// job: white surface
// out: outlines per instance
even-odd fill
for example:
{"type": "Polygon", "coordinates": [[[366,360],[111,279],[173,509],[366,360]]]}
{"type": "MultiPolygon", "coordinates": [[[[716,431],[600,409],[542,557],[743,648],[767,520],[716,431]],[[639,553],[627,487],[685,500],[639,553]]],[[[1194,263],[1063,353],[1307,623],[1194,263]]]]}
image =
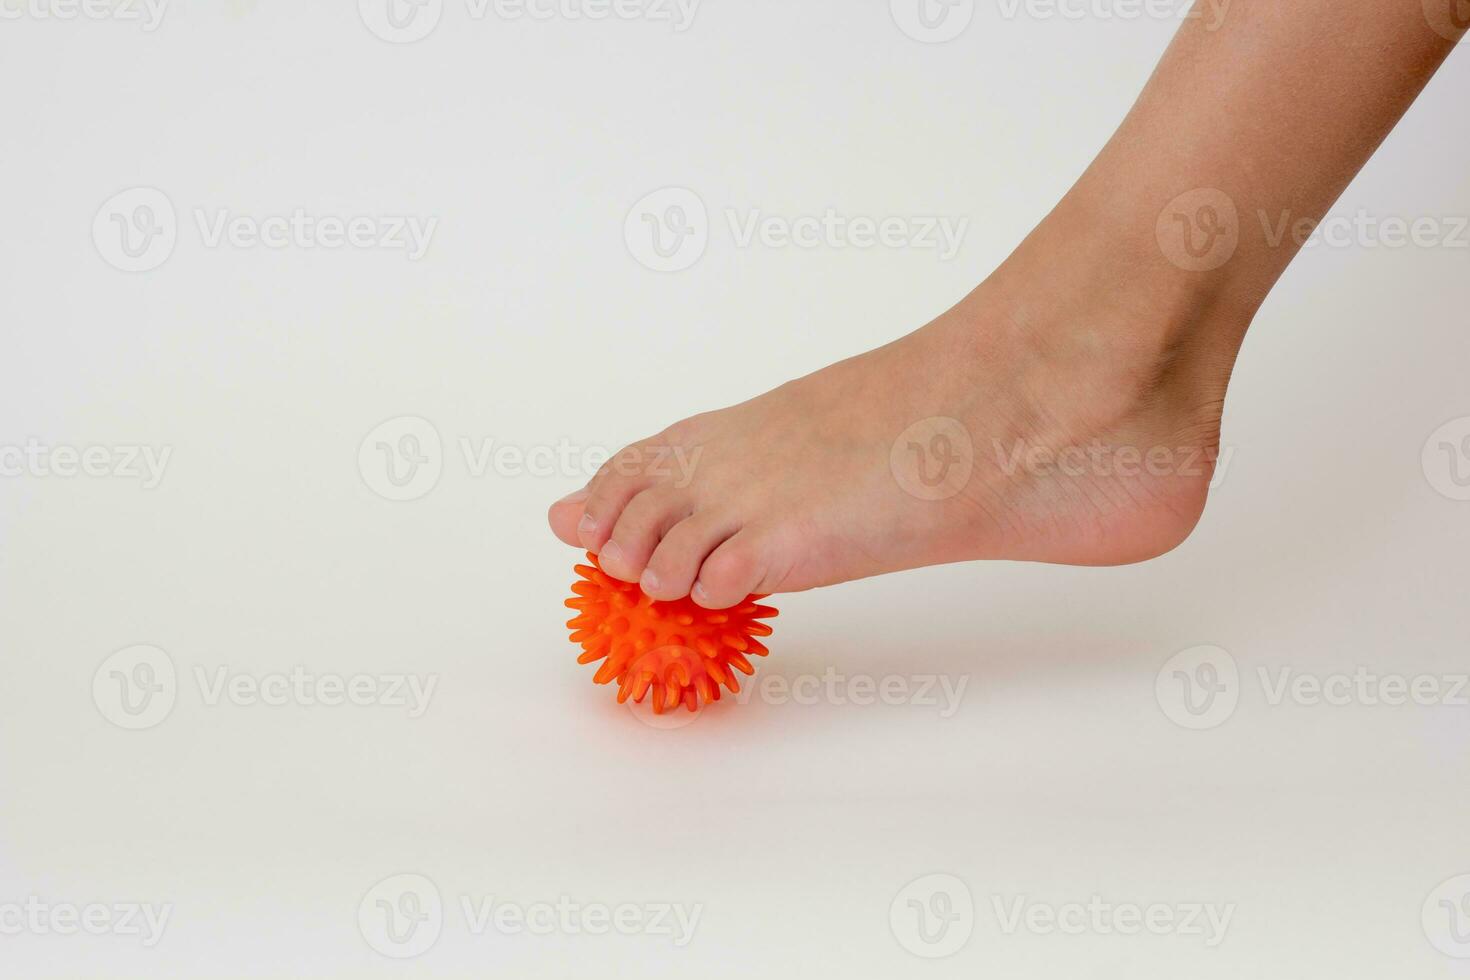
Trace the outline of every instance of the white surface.
{"type": "MultiPolygon", "coordinates": [[[[1271,705],[1258,672],[1465,675],[1470,504],[1435,492],[1420,452],[1440,424],[1470,415],[1467,248],[1315,248],[1301,259],[1262,313],[1239,362],[1226,421],[1230,469],[1188,546],[1153,564],[1111,571],[982,564],[927,570],[784,599],[764,677],[937,675],[965,690],[958,707],[754,700],[669,732],[647,727],[590,684],[561,628],[573,554],[544,529],[545,503],[580,484],[575,475],[471,475],[459,442],[613,448],[691,412],[736,400],[921,324],[979,281],[1065,189],[1125,111],[1175,26],[1161,21],[1007,19],[988,3],[954,42],[922,45],[899,31],[883,2],[706,2],[687,32],[649,22],[473,19],[451,0],[435,33],[407,46],[375,39],[351,3],[193,2],[172,8],[156,32],[114,22],[0,21],[5,234],[0,237],[0,445],[171,447],[163,481],[24,475],[0,480],[0,901],[171,905],[163,937],[0,934],[0,976],[375,976],[1357,978],[1470,976],[1425,935],[1450,925],[1434,888],[1470,870],[1470,706],[1271,705]],[[832,207],[847,215],[968,215],[972,227],[951,262],[925,250],[737,247],[724,208],[795,217],[832,207]],[[428,253],[204,247],[193,210],[267,216],[300,207],[316,216],[407,215],[439,219],[428,253]],[[681,903],[702,908],[694,937],[473,933],[459,900],[681,903]],[[315,675],[433,674],[438,684],[421,718],[397,707],[208,704],[195,673],[263,676],[301,667],[315,675]],[[1189,935],[1005,933],[994,904],[1088,902],[1234,906],[1223,943],[1189,935]],[[649,272],[624,246],[624,218],[642,196],[670,185],[695,190],[715,220],[706,254],[686,272],[649,272]],[[92,220],[114,193],[159,188],[181,216],[173,255],[152,272],[117,272],[93,246],[92,220]],[[382,421],[422,416],[443,437],[439,483],[417,500],[389,503],[359,473],[358,446],[382,421]],[[174,710],[152,728],[125,731],[93,701],[93,676],[112,653],[142,643],[166,650],[178,677],[174,710]],[[405,872],[429,878],[444,904],[439,938],[412,961],[380,956],[359,927],[359,907],[380,880],[405,872]],[[1239,667],[1238,708],[1216,728],[1180,728],[1156,701],[1155,678],[1172,655],[1203,644],[1224,648],[1239,667]],[[907,884],[930,873],[957,877],[974,900],[973,935],[948,959],[915,937],[907,884]]],[[[1449,217],[1470,213],[1463,56],[1453,61],[1333,213],[1449,217]]]]}

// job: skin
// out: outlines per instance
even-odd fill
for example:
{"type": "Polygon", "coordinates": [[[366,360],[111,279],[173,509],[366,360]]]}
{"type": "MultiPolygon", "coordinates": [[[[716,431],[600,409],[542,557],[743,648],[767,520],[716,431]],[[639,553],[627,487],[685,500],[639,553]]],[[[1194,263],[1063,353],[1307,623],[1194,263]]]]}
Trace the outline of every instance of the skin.
{"type": "Polygon", "coordinates": [[[683,420],[619,453],[585,488],[550,507],[550,526],[561,541],[598,553],[604,570],[660,599],[691,597],[706,608],[729,608],[750,593],[796,591],[924,565],[989,558],[1095,565],[1131,563],[1164,554],[1188,537],[1205,505],[1227,385],[1241,342],[1263,300],[1300,249],[1298,237],[1280,228],[1320,219],[1402,116],[1456,44],[1462,0],[1444,0],[1443,16],[1415,0],[1234,0],[1222,24],[1204,16],[1186,20],[1131,112],[1076,185],[999,269],[954,308],[914,333],[735,406],[683,420]],[[674,451],[695,462],[691,476],[666,463],[674,451]]]}

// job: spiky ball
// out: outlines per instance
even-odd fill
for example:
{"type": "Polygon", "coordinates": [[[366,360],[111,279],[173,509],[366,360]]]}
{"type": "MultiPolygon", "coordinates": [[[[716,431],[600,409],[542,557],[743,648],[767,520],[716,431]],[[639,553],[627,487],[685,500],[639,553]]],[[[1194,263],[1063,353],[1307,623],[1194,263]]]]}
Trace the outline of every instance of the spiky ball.
{"type": "Polygon", "coordinates": [[[690,711],[721,698],[721,685],[733,693],[740,691],[735,671],[750,675],[755,671],[746,655],[766,656],[769,650],[755,637],[770,636],[772,628],[759,620],[778,616],[777,609],[757,603],[766,596],[754,594],[730,610],[706,610],[687,598],[673,601],[653,601],[637,586],[604,574],[595,555],[587,554],[590,564],[574,566],[581,578],[571,586],[575,596],[564,603],[579,614],[568,622],[572,640],[584,649],[577,662],[584,664],[604,660],[593,679],[598,684],[618,681],[618,702],[642,702],[650,693],[653,712],[661,714],[682,704],[690,711]]]}

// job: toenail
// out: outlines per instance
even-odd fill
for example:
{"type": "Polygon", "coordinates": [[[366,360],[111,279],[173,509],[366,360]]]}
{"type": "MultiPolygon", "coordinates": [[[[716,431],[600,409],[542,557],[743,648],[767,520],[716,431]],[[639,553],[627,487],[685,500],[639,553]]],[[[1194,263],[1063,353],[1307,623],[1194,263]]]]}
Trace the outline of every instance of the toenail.
{"type": "Polygon", "coordinates": [[[602,549],[599,556],[603,561],[610,561],[616,563],[621,563],[623,558],[622,552],[620,547],[615,541],[609,541],[602,549]]]}
{"type": "Polygon", "coordinates": [[[584,488],[567,495],[556,502],[559,504],[570,504],[584,502],[590,495],[590,490],[584,488]]]}
{"type": "Polygon", "coordinates": [[[650,569],[645,569],[640,579],[641,588],[646,592],[652,592],[659,590],[659,580],[656,574],[650,569]]]}
{"type": "Polygon", "coordinates": [[[692,590],[691,594],[697,601],[708,601],[709,597],[707,591],[701,582],[696,582],[692,590]]]}
{"type": "Polygon", "coordinates": [[[597,525],[596,519],[591,514],[584,514],[578,526],[579,531],[585,533],[590,533],[596,529],[597,525]]]}

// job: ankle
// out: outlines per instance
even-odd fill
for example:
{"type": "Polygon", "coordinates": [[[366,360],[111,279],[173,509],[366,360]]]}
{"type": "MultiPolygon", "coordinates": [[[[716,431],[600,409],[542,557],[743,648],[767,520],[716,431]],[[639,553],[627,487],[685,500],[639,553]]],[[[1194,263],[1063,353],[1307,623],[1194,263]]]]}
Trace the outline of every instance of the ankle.
{"type": "Polygon", "coordinates": [[[1182,269],[1167,260],[1150,227],[1147,241],[1106,209],[1069,195],[963,305],[980,323],[1005,323],[1004,340],[1038,363],[1038,371],[1053,383],[1075,381],[1089,389],[1101,408],[1111,404],[1118,413],[1128,411],[1145,399],[1180,397],[1185,403],[1221,400],[1237,351],[1265,293],[1240,281],[1228,266],[1202,272],[1182,269]]]}

